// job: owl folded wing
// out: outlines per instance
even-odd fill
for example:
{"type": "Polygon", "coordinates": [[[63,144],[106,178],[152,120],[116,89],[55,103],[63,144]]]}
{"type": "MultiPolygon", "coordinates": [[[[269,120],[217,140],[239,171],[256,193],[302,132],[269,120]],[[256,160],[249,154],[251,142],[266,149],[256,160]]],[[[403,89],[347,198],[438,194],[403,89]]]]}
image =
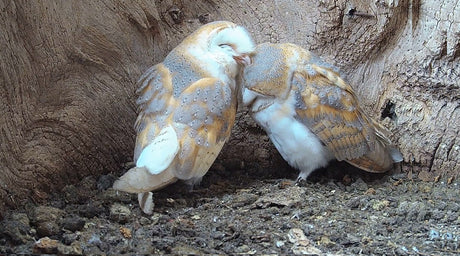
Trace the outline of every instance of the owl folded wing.
{"type": "Polygon", "coordinates": [[[344,82],[336,72],[329,68],[325,68],[314,64],[307,64],[304,69],[299,69],[292,78],[292,86],[295,91],[297,119],[307,126],[335,156],[339,160],[344,160],[357,167],[370,172],[383,172],[389,169],[393,164],[392,151],[389,147],[391,143],[385,135],[385,129],[366,116],[360,108],[356,97],[350,85],[344,82]]]}

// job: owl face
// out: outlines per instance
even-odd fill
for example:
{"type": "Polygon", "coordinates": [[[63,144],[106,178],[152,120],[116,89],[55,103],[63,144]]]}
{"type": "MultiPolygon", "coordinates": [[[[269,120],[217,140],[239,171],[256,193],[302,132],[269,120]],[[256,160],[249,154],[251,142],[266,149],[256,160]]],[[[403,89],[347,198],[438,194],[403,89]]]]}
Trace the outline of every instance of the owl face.
{"type": "Polygon", "coordinates": [[[237,25],[233,23],[225,21],[217,21],[205,25],[188,37],[178,48],[182,48],[194,58],[203,62],[215,63],[218,65],[211,65],[206,68],[215,75],[224,72],[230,77],[235,78],[239,70],[239,66],[250,64],[250,57],[255,49],[255,45],[247,30],[243,27],[237,25]]]}
{"type": "Polygon", "coordinates": [[[250,56],[254,50],[255,46],[251,38],[247,36],[248,32],[242,27],[238,26],[236,27],[232,27],[221,30],[219,34],[214,37],[211,41],[210,47],[212,52],[219,52],[223,53],[225,59],[229,62],[231,62],[230,57],[239,64],[243,65],[247,65],[251,63],[250,56]]]}

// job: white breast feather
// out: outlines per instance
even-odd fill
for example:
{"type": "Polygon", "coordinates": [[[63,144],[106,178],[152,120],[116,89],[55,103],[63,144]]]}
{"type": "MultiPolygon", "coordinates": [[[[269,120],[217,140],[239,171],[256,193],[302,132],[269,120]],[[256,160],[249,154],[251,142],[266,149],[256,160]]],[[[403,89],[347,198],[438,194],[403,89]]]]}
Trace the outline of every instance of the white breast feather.
{"type": "Polygon", "coordinates": [[[311,172],[318,168],[326,166],[328,162],[334,158],[332,154],[321,142],[318,137],[311,132],[305,125],[295,119],[295,111],[293,101],[294,99],[292,95],[284,102],[277,101],[267,108],[254,114],[254,118],[265,130],[284,159],[292,166],[302,171],[299,176],[300,179],[306,179],[311,172]]]}

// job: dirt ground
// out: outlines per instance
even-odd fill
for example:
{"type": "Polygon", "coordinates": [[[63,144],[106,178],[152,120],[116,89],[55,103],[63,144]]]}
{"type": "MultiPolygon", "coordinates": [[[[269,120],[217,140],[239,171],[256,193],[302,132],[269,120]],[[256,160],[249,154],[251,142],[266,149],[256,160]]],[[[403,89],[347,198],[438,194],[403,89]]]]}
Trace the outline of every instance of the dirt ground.
{"type": "Polygon", "coordinates": [[[83,255],[94,254],[102,255],[129,254],[282,254],[339,255],[460,255],[460,205],[459,186],[457,182],[440,179],[436,182],[425,182],[401,173],[391,173],[383,175],[370,174],[351,169],[348,165],[339,163],[314,173],[307,181],[297,184],[293,182],[297,176],[297,171],[288,168],[275,170],[262,169],[255,166],[231,165],[216,163],[204,178],[201,184],[192,189],[179,182],[155,193],[155,212],[151,216],[143,214],[138,207],[136,195],[117,192],[110,188],[113,182],[121,173],[85,178],[79,184],[66,186],[61,192],[51,196],[45,205],[28,204],[22,210],[6,213],[0,228],[0,254],[19,254],[42,253],[83,255]]]}

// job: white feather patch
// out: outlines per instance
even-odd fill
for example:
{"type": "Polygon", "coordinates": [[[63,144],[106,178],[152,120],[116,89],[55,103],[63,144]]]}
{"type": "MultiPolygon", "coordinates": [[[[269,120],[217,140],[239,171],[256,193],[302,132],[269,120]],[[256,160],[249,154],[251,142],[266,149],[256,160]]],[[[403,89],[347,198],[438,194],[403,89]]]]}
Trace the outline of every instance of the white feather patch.
{"type": "Polygon", "coordinates": [[[161,130],[160,132],[150,144],[143,149],[136,163],[136,167],[144,167],[152,174],[158,174],[165,170],[171,163],[174,159],[176,155],[179,150],[179,144],[178,140],[177,135],[173,127],[169,125],[161,130]]]}

